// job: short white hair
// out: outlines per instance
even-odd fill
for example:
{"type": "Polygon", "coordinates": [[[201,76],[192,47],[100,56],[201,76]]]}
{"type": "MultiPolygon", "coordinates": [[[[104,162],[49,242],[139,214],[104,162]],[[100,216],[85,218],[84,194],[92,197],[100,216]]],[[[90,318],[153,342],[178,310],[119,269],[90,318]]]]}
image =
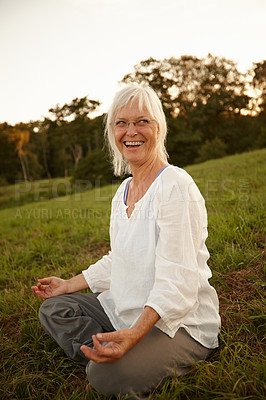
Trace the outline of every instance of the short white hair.
{"type": "Polygon", "coordinates": [[[130,85],[118,91],[115,95],[106,117],[105,124],[105,136],[108,144],[115,176],[122,176],[131,172],[129,163],[124,158],[116,146],[114,134],[114,125],[116,117],[120,109],[131,103],[136,102],[141,112],[145,107],[152,119],[153,119],[158,123],[159,131],[157,146],[158,155],[162,161],[167,162],[168,156],[165,146],[167,131],[167,127],[165,114],[164,114],[161,102],[154,90],[150,86],[130,85]]]}

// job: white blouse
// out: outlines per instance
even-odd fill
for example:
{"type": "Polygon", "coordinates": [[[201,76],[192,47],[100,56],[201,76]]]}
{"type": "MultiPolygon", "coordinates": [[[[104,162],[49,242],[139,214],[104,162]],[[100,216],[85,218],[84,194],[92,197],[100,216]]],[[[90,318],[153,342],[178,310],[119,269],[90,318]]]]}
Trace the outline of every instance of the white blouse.
{"type": "Polygon", "coordinates": [[[98,299],[115,329],[129,328],[133,326],[146,306],[152,307],[161,317],[156,326],[172,338],[180,327],[184,327],[193,338],[209,349],[218,347],[218,336],[220,325],[218,298],[215,289],[207,282],[212,275],[207,263],[209,256],[205,243],[207,236],[207,217],[204,199],[192,178],[184,170],[174,166],[168,166],[154,181],[145,194],[136,204],[131,216],[127,216],[127,207],[123,200],[124,191],[129,178],[120,185],[112,201],[110,228],[111,252],[82,272],[92,292],[100,292],[98,299]]]}

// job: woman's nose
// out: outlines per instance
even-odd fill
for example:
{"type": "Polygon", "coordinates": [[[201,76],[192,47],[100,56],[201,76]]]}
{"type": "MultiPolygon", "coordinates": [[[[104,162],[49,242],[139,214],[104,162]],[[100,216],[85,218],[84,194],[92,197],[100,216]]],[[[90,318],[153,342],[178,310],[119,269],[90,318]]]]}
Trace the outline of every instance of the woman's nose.
{"type": "Polygon", "coordinates": [[[133,122],[130,122],[127,129],[127,134],[131,136],[134,136],[137,132],[136,128],[133,122]]]}

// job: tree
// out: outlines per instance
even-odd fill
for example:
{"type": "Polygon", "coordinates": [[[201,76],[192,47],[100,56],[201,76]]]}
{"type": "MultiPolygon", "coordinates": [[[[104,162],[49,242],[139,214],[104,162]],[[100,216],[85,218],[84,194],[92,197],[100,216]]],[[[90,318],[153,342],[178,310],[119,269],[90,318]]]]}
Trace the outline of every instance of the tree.
{"type": "Polygon", "coordinates": [[[15,179],[22,179],[22,173],[20,177],[19,173],[21,166],[17,154],[15,143],[9,140],[8,132],[12,127],[6,123],[2,123],[4,124],[0,124],[0,178],[1,182],[5,182],[10,184],[14,183],[15,179]]]}
{"type": "Polygon", "coordinates": [[[149,58],[149,59],[142,61],[137,65],[134,66],[134,72],[129,74],[125,75],[121,82],[124,83],[130,83],[134,82],[141,84],[145,83],[152,87],[158,95],[163,105],[166,115],[172,112],[174,108],[172,102],[174,99],[170,91],[173,86],[174,86],[175,82],[171,73],[169,63],[167,59],[163,60],[157,60],[153,58],[149,58]]]}
{"type": "Polygon", "coordinates": [[[215,137],[212,141],[208,141],[208,140],[203,144],[199,150],[199,156],[196,161],[198,162],[202,162],[210,159],[214,159],[224,157],[227,153],[226,145],[222,140],[217,137],[215,137]]]}
{"type": "Polygon", "coordinates": [[[200,59],[194,56],[190,56],[184,55],[177,59],[173,57],[161,61],[151,58],[141,62],[133,68],[135,72],[125,75],[121,82],[126,83],[132,83],[149,84],[157,93],[167,114],[172,116],[181,115],[187,116],[190,111],[201,105],[208,105],[218,113],[223,112],[232,112],[237,113],[248,104],[249,98],[245,93],[245,76],[238,71],[235,62],[222,57],[216,57],[209,54],[206,58],[200,59]]]}
{"type": "Polygon", "coordinates": [[[49,127],[49,123],[50,121],[46,118],[42,121],[36,121],[31,124],[30,125],[32,132],[32,137],[35,143],[36,143],[36,147],[38,152],[38,157],[40,161],[43,166],[45,173],[44,177],[51,179],[52,177],[49,166],[49,151],[48,144],[47,131],[49,127]]]}
{"type": "Polygon", "coordinates": [[[177,118],[169,118],[168,121],[167,149],[170,158],[170,162],[175,165],[182,167],[187,165],[192,164],[198,155],[198,150],[202,143],[203,137],[203,133],[198,129],[193,130],[187,123],[186,119],[181,116],[177,118]]]}
{"type": "Polygon", "coordinates": [[[25,181],[26,182],[30,180],[29,169],[27,157],[29,140],[30,140],[30,132],[28,128],[22,124],[20,124],[16,126],[11,128],[6,131],[3,132],[7,134],[8,140],[9,142],[14,143],[16,151],[20,161],[24,179],[25,181]]]}
{"type": "Polygon", "coordinates": [[[265,113],[266,111],[266,60],[263,60],[263,61],[256,63],[253,64],[253,71],[252,69],[253,75],[253,86],[254,88],[259,90],[260,92],[260,100],[259,105],[261,113],[265,113]]]}
{"type": "Polygon", "coordinates": [[[82,98],[76,98],[71,102],[60,107],[59,105],[49,110],[52,116],[52,119],[55,123],[56,132],[64,143],[65,148],[68,148],[73,159],[75,169],[82,158],[84,147],[90,148],[91,132],[89,126],[90,119],[88,115],[96,111],[100,104],[97,100],[89,100],[86,96],[82,98]]]}
{"type": "Polygon", "coordinates": [[[79,163],[73,174],[73,181],[77,183],[79,181],[85,181],[90,187],[94,187],[97,183],[103,185],[112,183],[115,178],[112,172],[111,162],[109,161],[106,149],[94,149],[83,158],[79,163]]]}

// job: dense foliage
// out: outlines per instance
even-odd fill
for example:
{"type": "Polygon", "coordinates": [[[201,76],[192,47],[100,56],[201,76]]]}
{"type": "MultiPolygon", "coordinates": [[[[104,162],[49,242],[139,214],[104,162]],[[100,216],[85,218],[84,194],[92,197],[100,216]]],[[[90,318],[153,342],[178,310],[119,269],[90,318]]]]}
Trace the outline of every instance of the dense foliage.
{"type": "MultiPolygon", "coordinates": [[[[168,137],[167,148],[172,164],[183,166],[215,158],[265,147],[266,143],[266,60],[255,64],[246,74],[240,73],[232,60],[210,55],[201,59],[194,56],[187,56],[158,60],[152,58],[142,61],[134,67],[134,71],[123,78],[121,84],[132,83],[148,84],[154,88],[161,100],[167,117],[168,127],[168,137]]],[[[76,179],[86,179],[93,182],[99,178],[106,183],[111,182],[114,178],[110,169],[107,153],[103,149],[103,124],[104,115],[92,117],[98,109],[100,102],[83,97],[62,106],[57,105],[49,110],[50,117],[40,121],[32,121],[28,124],[22,123],[11,126],[6,123],[0,124],[0,184],[13,183],[17,180],[31,181],[37,179],[72,176],[76,179]]]]}

